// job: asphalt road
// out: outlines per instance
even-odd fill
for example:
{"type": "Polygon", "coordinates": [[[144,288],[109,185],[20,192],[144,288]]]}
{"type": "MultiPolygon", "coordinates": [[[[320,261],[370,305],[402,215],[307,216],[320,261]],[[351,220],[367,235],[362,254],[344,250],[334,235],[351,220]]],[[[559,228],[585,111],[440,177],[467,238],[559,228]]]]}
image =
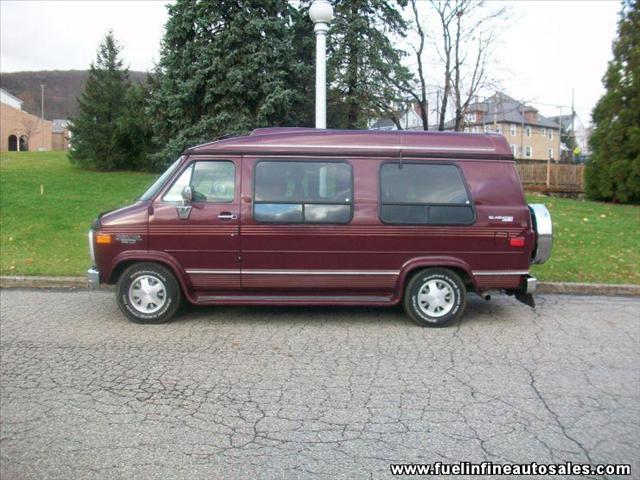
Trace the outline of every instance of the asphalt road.
{"type": "Polygon", "coordinates": [[[448,329],[422,329],[410,323],[399,309],[229,307],[189,309],[169,325],[141,326],[128,323],[118,312],[112,292],[0,291],[1,374],[0,475],[3,480],[18,478],[377,478],[390,476],[388,463],[452,461],[632,463],[632,478],[640,477],[640,299],[540,295],[536,312],[508,297],[497,296],[489,303],[474,298],[461,324],[448,329]]]}

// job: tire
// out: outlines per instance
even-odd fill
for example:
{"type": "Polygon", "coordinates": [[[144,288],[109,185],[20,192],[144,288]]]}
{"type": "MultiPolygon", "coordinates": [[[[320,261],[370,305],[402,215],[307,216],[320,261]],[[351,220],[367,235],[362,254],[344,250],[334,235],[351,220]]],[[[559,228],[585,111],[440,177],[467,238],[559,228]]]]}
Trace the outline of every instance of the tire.
{"type": "Polygon", "coordinates": [[[123,314],[132,322],[142,324],[159,324],[167,322],[173,317],[179,307],[181,299],[181,293],[179,285],[173,273],[164,266],[153,263],[136,263],[125,270],[118,279],[116,295],[118,305],[123,314]]]}
{"type": "Polygon", "coordinates": [[[424,327],[443,327],[460,318],[466,309],[467,299],[466,287],[458,274],[448,269],[442,268],[429,268],[419,272],[412,277],[406,286],[404,298],[404,309],[408,316],[417,324],[424,327]],[[432,296],[431,289],[435,292],[432,296]],[[431,297],[432,302],[428,303],[431,297]]]}

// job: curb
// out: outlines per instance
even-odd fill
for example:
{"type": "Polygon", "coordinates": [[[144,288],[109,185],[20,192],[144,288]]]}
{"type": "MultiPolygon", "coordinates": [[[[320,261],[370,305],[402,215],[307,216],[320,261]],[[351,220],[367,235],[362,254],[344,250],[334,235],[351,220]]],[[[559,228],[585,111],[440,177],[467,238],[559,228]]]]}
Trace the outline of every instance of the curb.
{"type": "Polygon", "coordinates": [[[88,288],[88,279],[84,277],[60,276],[56,277],[50,276],[0,276],[0,288],[88,288]]]}
{"type": "MultiPolygon", "coordinates": [[[[593,295],[614,296],[627,296],[640,297],[640,285],[619,284],[582,283],[566,282],[539,282],[535,293],[551,294],[593,295]]],[[[38,288],[88,289],[88,280],[84,277],[74,277],[70,276],[64,277],[34,276],[0,276],[0,288],[38,288]]],[[[99,287],[109,289],[109,286],[99,287]]]]}
{"type": "Polygon", "coordinates": [[[615,296],[629,296],[640,297],[640,285],[624,284],[579,283],[569,282],[539,282],[536,293],[570,294],[579,295],[592,295],[615,296]]]}

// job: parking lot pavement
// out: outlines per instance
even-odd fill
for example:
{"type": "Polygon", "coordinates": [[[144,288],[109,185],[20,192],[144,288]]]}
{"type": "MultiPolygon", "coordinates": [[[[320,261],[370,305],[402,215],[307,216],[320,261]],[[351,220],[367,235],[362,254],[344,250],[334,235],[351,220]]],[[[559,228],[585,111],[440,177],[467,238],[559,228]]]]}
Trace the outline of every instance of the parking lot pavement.
{"type": "Polygon", "coordinates": [[[399,309],[365,308],[238,307],[190,308],[171,324],[156,326],[131,325],[119,313],[112,292],[1,290],[1,382],[0,475],[3,480],[18,478],[374,478],[389,476],[389,463],[450,461],[631,463],[633,479],[640,475],[640,300],[631,298],[559,296],[539,296],[536,312],[503,295],[489,302],[473,299],[461,324],[445,329],[422,329],[410,323],[399,309]]]}

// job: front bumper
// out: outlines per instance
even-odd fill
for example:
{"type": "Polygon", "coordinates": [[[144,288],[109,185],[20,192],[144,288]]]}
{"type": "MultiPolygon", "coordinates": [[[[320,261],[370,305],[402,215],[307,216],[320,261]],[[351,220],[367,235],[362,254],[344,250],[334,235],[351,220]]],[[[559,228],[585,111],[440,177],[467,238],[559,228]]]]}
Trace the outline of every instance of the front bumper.
{"type": "Polygon", "coordinates": [[[99,271],[95,266],[93,267],[92,267],[87,271],[88,283],[89,288],[98,288],[100,284],[100,280],[99,271]]]}

